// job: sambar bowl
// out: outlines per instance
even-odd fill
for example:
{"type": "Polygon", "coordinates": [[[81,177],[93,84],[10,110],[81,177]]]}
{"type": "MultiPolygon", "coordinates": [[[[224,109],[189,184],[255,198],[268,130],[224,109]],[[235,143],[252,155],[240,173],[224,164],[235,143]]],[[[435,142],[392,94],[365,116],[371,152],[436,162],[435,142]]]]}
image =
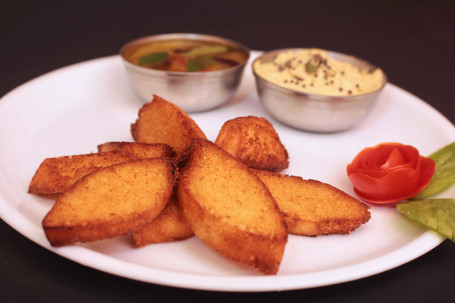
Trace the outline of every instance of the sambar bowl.
{"type": "Polygon", "coordinates": [[[250,50],[242,44],[222,37],[191,33],[174,33],[149,36],[137,39],[127,43],[119,50],[126,69],[128,78],[134,92],[143,102],[149,102],[153,95],[157,95],[177,105],[187,112],[197,112],[209,110],[217,107],[228,101],[236,92],[241,81],[244,68],[250,56],[250,50]],[[198,65],[205,64],[210,60],[210,52],[217,48],[224,47],[241,52],[244,56],[244,61],[237,63],[229,58],[222,59],[227,67],[219,70],[207,70],[210,66],[197,71],[198,65]],[[171,45],[178,44],[180,40],[185,45],[181,49],[177,46],[175,50],[178,54],[171,54],[174,58],[180,56],[182,60],[188,60],[182,66],[188,65],[188,71],[175,70],[166,70],[166,63],[170,66],[175,63],[164,62],[157,65],[159,69],[147,67],[148,62],[158,59],[164,54],[165,45],[171,45]],[[213,46],[208,48],[201,45],[197,51],[185,48],[188,43],[206,43],[213,46]],[[146,55],[147,49],[154,49],[154,53],[146,55]],[[144,55],[137,59],[141,51],[144,55]]]}

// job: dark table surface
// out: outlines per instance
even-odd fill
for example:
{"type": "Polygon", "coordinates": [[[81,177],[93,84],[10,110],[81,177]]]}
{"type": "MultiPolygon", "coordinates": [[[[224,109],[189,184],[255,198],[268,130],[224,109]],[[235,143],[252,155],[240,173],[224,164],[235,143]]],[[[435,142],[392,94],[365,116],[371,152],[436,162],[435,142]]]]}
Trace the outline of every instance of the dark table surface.
{"type": "MultiPolygon", "coordinates": [[[[380,66],[386,71],[389,81],[424,100],[454,123],[455,51],[455,1],[424,1],[229,1],[221,3],[214,1],[133,1],[2,1],[0,5],[0,97],[19,85],[42,74],[67,65],[87,60],[116,54],[123,43],[134,38],[153,34],[177,32],[191,32],[219,35],[242,42],[252,49],[263,50],[291,47],[318,47],[356,55],[380,66]]],[[[423,256],[392,270],[356,281],[311,289],[264,293],[229,293],[189,290],[138,282],[88,268],[63,258],[32,242],[0,220],[0,302],[163,302],[186,301],[209,302],[253,301],[264,302],[447,302],[455,302],[453,283],[455,276],[455,243],[447,240],[423,256]]]]}

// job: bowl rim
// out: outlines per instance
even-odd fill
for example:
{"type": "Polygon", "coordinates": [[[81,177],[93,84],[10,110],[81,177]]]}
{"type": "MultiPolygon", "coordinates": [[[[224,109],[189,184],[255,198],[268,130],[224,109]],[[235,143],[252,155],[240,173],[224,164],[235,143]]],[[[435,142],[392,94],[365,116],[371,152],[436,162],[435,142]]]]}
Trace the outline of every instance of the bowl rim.
{"type": "Polygon", "coordinates": [[[144,73],[147,74],[159,76],[174,76],[181,77],[190,75],[193,77],[204,76],[202,77],[220,75],[234,72],[245,67],[251,56],[251,50],[243,44],[234,40],[220,36],[196,33],[164,33],[162,34],[150,35],[137,38],[126,43],[120,48],[119,53],[122,60],[127,66],[144,73]],[[224,69],[213,71],[180,72],[178,71],[166,71],[147,68],[133,63],[126,59],[124,53],[130,48],[136,45],[149,42],[158,41],[173,40],[178,39],[199,40],[217,42],[238,48],[246,53],[247,56],[244,62],[224,69]]]}
{"type": "Polygon", "coordinates": [[[252,67],[252,71],[257,81],[260,80],[265,83],[268,87],[277,91],[302,97],[302,99],[310,99],[320,101],[325,101],[330,102],[335,100],[338,101],[346,101],[344,102],[354,101],[358,102],[358,99],[364,99],[370,95],[373,96],[381,92],[388,82],[387,74],[379,67],[365,60],[355,56],[334,51],[317,48],[283,48],[281,49],[276,49],[264,52],[254,60],[251,65],[252,67]],[[268,80],[258,74],[255,69],[255,63],[267,56],[271,56],[276,55],[281,52],[290,51],[309,50],[314,49],[322,50],[328,53],[329,56],[337,60],[341,60],[338,58],[348,58],[352,61],[356,61],[372,68],[380,70],[383,76],[383,82],[381,86],[375,90],[366,93],[351,95],[341,95],[319,94],[304,92],[291,88],[283,87],[268,80]]]}

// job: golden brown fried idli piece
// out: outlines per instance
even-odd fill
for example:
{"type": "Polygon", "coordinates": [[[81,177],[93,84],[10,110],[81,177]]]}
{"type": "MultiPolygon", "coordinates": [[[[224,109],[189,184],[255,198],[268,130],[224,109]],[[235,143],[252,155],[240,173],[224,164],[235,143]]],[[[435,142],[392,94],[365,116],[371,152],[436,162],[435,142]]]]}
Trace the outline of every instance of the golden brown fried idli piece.
{"type": "Polygon", "coordinates": [[[362,224],[366,223],[370,218],[369,206],[363,203],[344,192],[328,184],[313,180],[305,180],[300,177],[274,173],[258,170],[251,170],[264,182],[271,192],[284,216],[289,232],[296,235],[313,236],[333,234],[346,234],[352,232],[362,224]]]}
{"type": "Polygon", "coordinates": [[[181,175],[177,184],[178,199],[183,211],[184,215],[196,236],[210,247],[232,260],[255,267],[264,274],[277,274],[283,255],[288,235],[284,221],[277,205],[269,191],[256,175],[245,165],[212,142],[201,139],[196,139],[187,151],[180,158],[181,175]]]}
{"type": "Polygon", "coordinates": [[[117,150],[131,154],[137,158],[140,159],[159,157],[174,157],[175,153],[173,149],[168,145],[163,143],[157,143],[151,144],[135,142],[108,142],[98,145],[98,152],[105,152],[115,150],[117,150]]]}
{"type": "Polygon", "coordinates": [[[42,223],[46,236],[52,246],[60,246],[76,242],[89,242],[124,235],[143,226],[159,215],[168,202],[173,191],[175,177],[173,173],[174,168],[170,160],[163,158],[153,158],[126,162],[100,169],[84,177],[78,181],[70,188],[58,197],[53,207],[45,217],[42,223]]]}
{"type": "Polygon", "coordinates": [[[131,125],[131,132],[135,141],[145,143],[165,143],[172,147],[177,154],[183,152],[191,143],[196,138],[207,138],[196,123],[188,114],[175,104],[169,102],[158,96],[154,95],[152,101],[143,105],[138,114],[138,118],[135,123],[131,125]]]}
{"type": "Polygon", "coordinates": [[[216,144],[244,163],[251,168],[262,169],[277,172],[287,168],[289,164],[288,155],[287,151],[281,142],[278,135],[273,126],[266,118],[249,116],[247,117],[239,117],[226,121],[222,127],[215,141],[216,144]]]}
{"type": "Polygon", "coordinates": [[[170,242],[183,240],[192,237],[194,234],[190,227],[177,203],[177,197],[174,195],[169,202],[164,210],[160,214],[159,216],[139,229],[133,232],[133,242],[135,247],[142,247],[149,244],[170,242]]]}
{"type": "Polygon", "coordinates": [[[133,155],[116,151],[109,151],[111,152],[85,154],[81,155],[65,156],[51,158],[47,158],[41,163],[30,182],[28,192],[32,194],[43,195],[49,195],[60,194],[82,177],[99,169],[105,167],[119,163],[129,161],[137,158],[133,155]]]}

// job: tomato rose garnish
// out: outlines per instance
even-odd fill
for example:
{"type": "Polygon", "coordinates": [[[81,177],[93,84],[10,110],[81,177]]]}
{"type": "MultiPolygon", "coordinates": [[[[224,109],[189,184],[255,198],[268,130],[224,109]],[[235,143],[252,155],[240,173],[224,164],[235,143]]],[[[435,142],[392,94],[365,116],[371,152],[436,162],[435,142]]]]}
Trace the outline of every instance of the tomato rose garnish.
{"type": "Polygon", "coordinates": [[[435,170],[435,162],[431,159],[420,155],[417,149],[412,146],[399,143],[384,143],[373,147],[369,147],[362,150],[347,167],[347,173],[359,198],[368,202],[384,204],[397,202],[411,198],[419,192],[430,182],[435,170]]]}

